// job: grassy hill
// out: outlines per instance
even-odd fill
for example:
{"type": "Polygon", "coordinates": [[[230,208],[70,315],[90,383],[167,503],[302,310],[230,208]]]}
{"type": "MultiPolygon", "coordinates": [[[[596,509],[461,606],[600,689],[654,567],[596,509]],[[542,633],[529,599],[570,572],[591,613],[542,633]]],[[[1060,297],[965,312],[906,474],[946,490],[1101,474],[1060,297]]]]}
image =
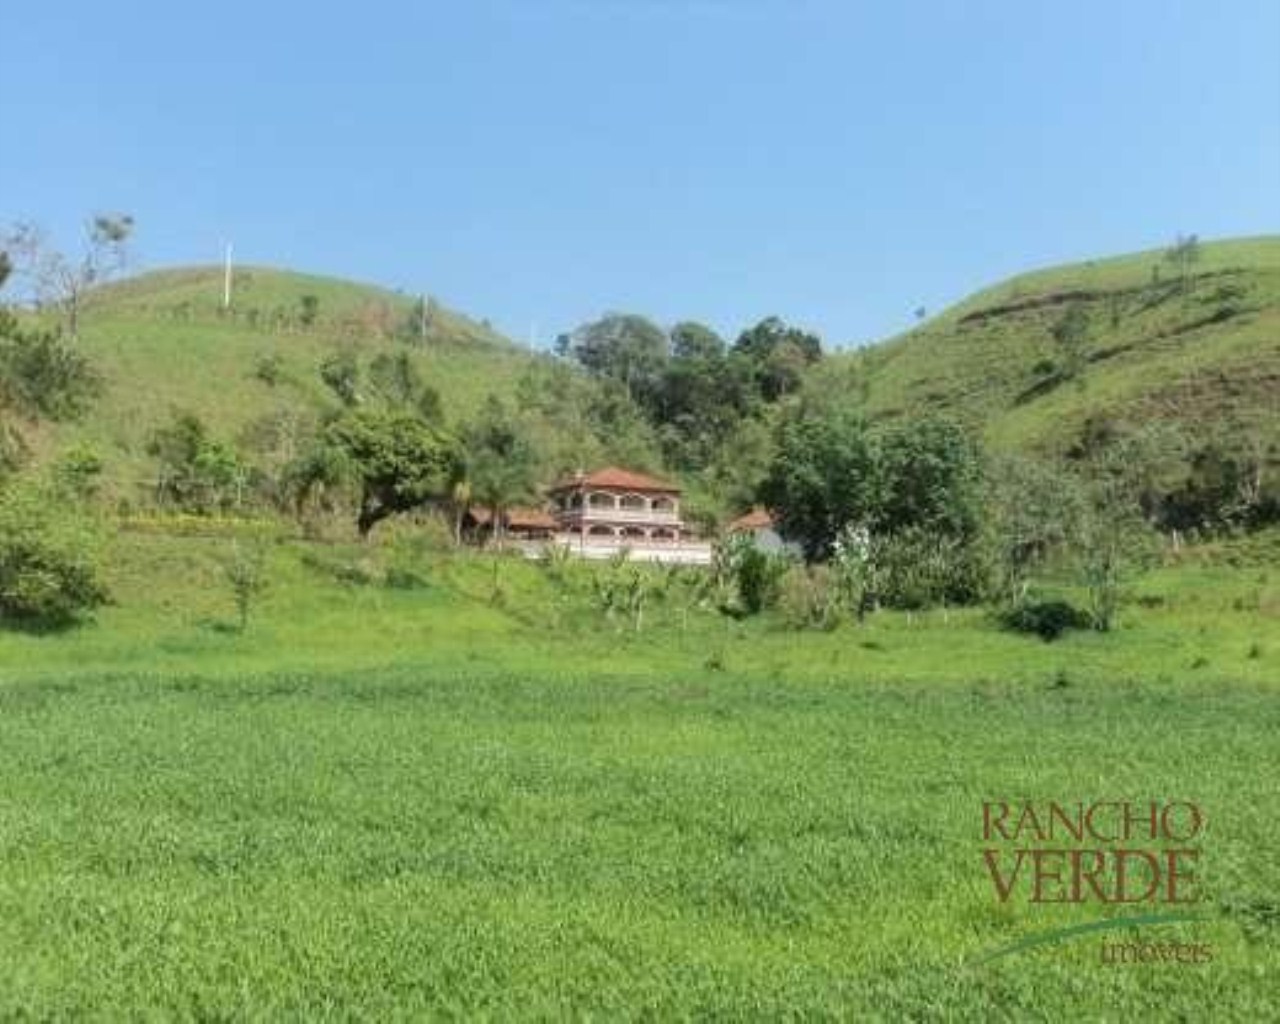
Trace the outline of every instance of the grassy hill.
{"type": "Polygon", "coordinates": [[[844,359],[861,361],[869,382],[868,401],[873,416],[889,417],[929,410],[949,413],[982,428],[994,448],[1056,451],[1071,442],[1089,416],[1104,415],[1131,421],[1176,420],[1201,432],[1252,430],[1275,444],[1280,431],[1280,236],[1203,243],[1185,281],[1161,249],[1022,274],[979,292],[904,335],[844,359]],[[1073,304],[1088,314],[1087,366],[1079,381],[1061,381],[1052,327],[1073,304]]]}
{"type": "MultiPolygon", "coordinates": [[[[975,294],[898,338],[825,361],[816,372],[838,382],[855,365],[863,378],[870,412],[876,419],[941,411],[977,426],[992,448],[1058,453],[1077,439],[1087,419],[1101,416],[1130,422],[1173,421],[1193,428],[1196,436],[1250,437],[1277,451],[1280,440],[1280,235],[1204,243],[1185,277],[1161,249],[1022,274],[975,294]],[[1064,379],[1052,327],[1073,307],[1087,316],[1086,368],[1075,380],[1064,379]]],[[[143,274],[97,291],[85,312],[80,343],[105,378],[106,390],[82,422],[44,430],[36,442],[46,450],[84,439],[105,458],[110,493],[129,497],[152,478],[155,468],[145,452],[147,437],[176,410],[193,411],[222,439],[235,441],[272,413],[320,408],[327,397],[317,373],[322,360],[344,346],[355,346],[365,362],[381,351],[410,351],[422,376],[440,392],[450,419],[467,415],[488,393],[509,391],[530,357],[487,326],[430,302],[424,339],[416,297],[346,281],[255,267],[238,270],[231,309],[222,311],[222,268],[195,266],[143,274]]]]}
{"type": "Polygon", "coordinates": [[[124,495],[154,474],[144,448],[150,433],[177,409],[197,413],[217,436],[235,440],[255,421],[281,409],[318,408],[326,395],[317,373],[322,359],[344,346],[354,346],[364,362],[383,351],[409,351],[424,378],[439,391],[450,418],[467,414],[491,391],[509,388],[529,357],[488,326],[429,302],[426,338],[418,337],[417,299],[372,286],[260,267],[241,268],[236,274],[231,310],[221,310],[223,279],[219,266],[162,270],[127,279],[99,291],[86,308],[79,343],[104,378],[105,389],[84,420],[43,432],[38,445],[47,448],[79,440],[89,442],[107,462],[107,482],[124,495]],[[314,296],[314,316],[308,323],[304,313],[304,296],[314,296]],[[267,365],[274,367],[274,384],[257,371],[267,365]]]}

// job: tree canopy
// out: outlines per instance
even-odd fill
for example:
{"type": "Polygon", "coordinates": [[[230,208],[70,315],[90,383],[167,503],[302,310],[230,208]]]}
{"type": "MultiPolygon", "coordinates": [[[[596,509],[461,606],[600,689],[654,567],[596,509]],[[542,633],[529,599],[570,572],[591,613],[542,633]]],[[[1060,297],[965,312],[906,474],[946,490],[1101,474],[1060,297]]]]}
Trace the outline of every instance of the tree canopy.
{"type": "Polygon", "coordinates": [[[392,514],[411,510],[433,500],[446,499],[458,470],[458,454],[452,441],[419,416],[401,409],[353,409],[326,427],[324,440],[347,458],[357,478],[360,493],[357,527],[361,536],[367,536],[375,525],[392,514]]]}
{"type": "Polygon", "coordinates": [[[808,560],[825,560],[843,528],[858,527],[886,537],[912,530],[965,544],[978,534],[980,465],[978,448],[959,427],[945,420],[928,419],[902,423],[872,431],[854,408],[837,404],[824,409],[794,406],[780,423],[773,459],[761,489],[761,497],[779,516],[782,533],[800,543],[808,560]]]}
{"type": "Polygon", "coordinates": [[[808,561],[825,560],[841,530],[849,523],[863,523],[873,512],[874,459],[866,424],[856,411],[838,408],[817,417],[796,408],[779,425],[775,456],[760,491],[763,499],[779,516],[782,533],[800,543],[808,561]]]}
{"type": "Polygon", "coordinates": [[[494,517],[495,534],[501,535],[502,513],[516,503],[534,498],[539,480],[539,458],[527,432],[499,399],[491,396],[477,419],[465,429],[463,439],[463,467],[469,498],[491,510],[494,517]]]}

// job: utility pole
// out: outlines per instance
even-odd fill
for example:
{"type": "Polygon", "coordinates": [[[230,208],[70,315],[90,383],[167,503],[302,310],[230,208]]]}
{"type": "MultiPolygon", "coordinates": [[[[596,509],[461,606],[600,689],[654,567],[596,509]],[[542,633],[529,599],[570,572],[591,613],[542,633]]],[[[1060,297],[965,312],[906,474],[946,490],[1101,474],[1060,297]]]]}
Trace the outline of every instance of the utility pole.
{"type": "Polygon", "coordinates": [[[232,279],[232,245],[229,241],[225,246],[223,303],[222,304],[224,311],[230,309],[231,301],[232,279]]]}

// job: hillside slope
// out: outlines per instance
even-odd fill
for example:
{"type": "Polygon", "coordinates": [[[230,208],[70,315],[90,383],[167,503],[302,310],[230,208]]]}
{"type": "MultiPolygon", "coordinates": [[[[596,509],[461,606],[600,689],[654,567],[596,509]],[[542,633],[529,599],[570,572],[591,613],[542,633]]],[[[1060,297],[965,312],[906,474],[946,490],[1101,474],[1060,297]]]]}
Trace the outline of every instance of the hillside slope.
{"type": "Polygon", "coordinates": [[[85,311],[79,344],[103,377],[105,389],[83,420],[42,432],[38,446],[48,449],[81,440],[89,444],[104,458],[110,490],[125,497],[155,475],[145,450],[148,437],[177,410],[195,412],[216,436],[234,441],[266,416],[285,410],[318,410],[327,395],[317,373],[323,359],[346,346],[356,349],[363,364],[380,352],[408,351],[420,373],[440,394],[449,418],[465,417],[490,391],[507,392],[530,357],[487,326],[430,302],[424,338],[417,300],[379,288],[335,279],[255,267],[237,270],[231,310],[222,311],[222,268],[202,267],[156,271],[122,281],[97,292],[85,311]]]}
{"type": "Polygon", "coordinates": [[[1104,416],[1134,422],[1169,419],[1205,432],[1250,432],[1274,443],[1280,440],[1280,236],[1203,243],[1184,283],[1177,266],[1159,250],[1053,268],[1017,276],[974,295],[904,335],[843,359],[859,361],[867,376],[869,412],[876,418],[935,411],[958,417],[982,429],[992,447],[1055,452],[1072,443],[1089,417],[1104,416]],[[1087,314],[1086,367],[1078,380],[1062,380],[1058,373],[1062,358],[1053,338],[1052,328],[1073,305],[1087,314]]]}

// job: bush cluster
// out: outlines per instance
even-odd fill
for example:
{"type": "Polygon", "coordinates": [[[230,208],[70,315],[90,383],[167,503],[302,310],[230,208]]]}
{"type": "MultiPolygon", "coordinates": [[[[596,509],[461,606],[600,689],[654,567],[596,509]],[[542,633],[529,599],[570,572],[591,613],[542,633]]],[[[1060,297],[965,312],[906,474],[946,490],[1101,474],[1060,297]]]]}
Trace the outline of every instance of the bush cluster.
{"type": "Polygon", "coordinates": [[[0,620],[26,628],[60,628],[68,625],[107,601],[107,590],[101,581],[95,553],[98,539],[91,525],[79,519],[47,494],[30,487],[12,489],[0,498],[0,620]]]}
{"type": "Polygon", "coordinates": [[[1075,629],[1079,630],[1088,629],[1094,625],[1093,618],[1087,613],[1062,600],[1034,600],[1021,603],[1001,612],[999,618],[1002,625],[1011,631],[1037,635],[1047,642],[1056,640],[1069,630],[1075,629]]]}

